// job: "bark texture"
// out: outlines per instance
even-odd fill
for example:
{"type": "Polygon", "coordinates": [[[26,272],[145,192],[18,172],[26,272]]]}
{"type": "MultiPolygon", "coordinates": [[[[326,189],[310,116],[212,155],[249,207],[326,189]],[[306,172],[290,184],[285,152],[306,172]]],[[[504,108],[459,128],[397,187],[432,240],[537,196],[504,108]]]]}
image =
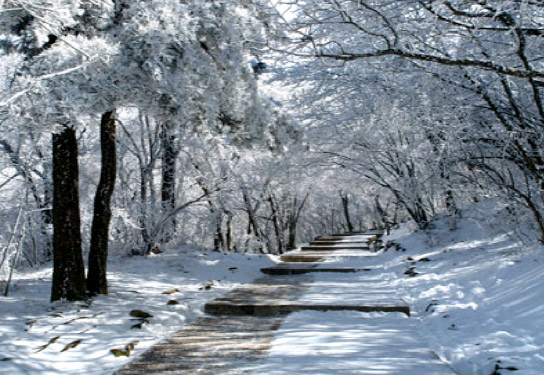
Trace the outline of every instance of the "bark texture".
{"type": "MultiPolygon", "coordinates": [[[[175,209],[176,205],[176,184],[176,162],[177,156],[176,137],[163,125],[161,132],[162,162],[162,176],[161,197],[163,214],[167,215],[175,209]]],[[[175,230],[176,224],[175,216],[173,216],[164,224],[161,241],[166,242],[170,241],[175,230]]]]}
{"type": "Polygon", "coordinates": [[[352,223],[351,220],[349,210],[349,199],[348,194],[341,191],[340,192],[340,196],[341,198],[344,215],[346,221],[347,227],[348,232],[350,233],[354,232],[354,228],[352,223]]]}
{"type": "Polygon", "coordinates": [[[51,299],[53,301],[64,299],[72,301],[86,299],[85,275],[81,244],[78,180],[78,153],[76,135],[74,129],[66,128],[62,133],[53,135],[53,227],[54,231],[53,240],[54,255],[53,276],[51,299]]]}
{"type": "Polygon", "coordinates": [[[87,290],[92,294],[108,294],[107,271],[108,245],[109,239],[109,230],[111,218],[111,198],[114,191],[116,176],[116,120],[114,111],[110,111],[103,114],[101,121],[100,131],[101,135],[101,151],[102,159],[101,174],[94,201],[94,211],[92,224],[88,274],[87,281],[87,290]]]}

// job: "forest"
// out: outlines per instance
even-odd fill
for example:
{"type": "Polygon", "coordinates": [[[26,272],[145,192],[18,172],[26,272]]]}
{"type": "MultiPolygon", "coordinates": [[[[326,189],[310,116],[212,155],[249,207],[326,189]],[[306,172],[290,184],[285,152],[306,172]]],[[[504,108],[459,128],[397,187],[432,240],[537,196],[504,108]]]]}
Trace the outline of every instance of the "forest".
{"type": "Polygon", "coordinates": [[[162,252],[179,243],[189,243],[221,252],[281,254],[320,234],[392,227],[408,221],[425,231],[434,218],[449,217],[453,226],[465,207],[493,198],[509,213],[504,218],[524,240],[544,242],[544,3],[535,0],[6,0],[0,3],[0,65],[2,90],[0,94],[0,285],[7,296],[13,271],[52,262],[54,268],[51,300],[86,300],[90,295],[108,294],[107,261],[111,253],[139,256],[162,252]]]}

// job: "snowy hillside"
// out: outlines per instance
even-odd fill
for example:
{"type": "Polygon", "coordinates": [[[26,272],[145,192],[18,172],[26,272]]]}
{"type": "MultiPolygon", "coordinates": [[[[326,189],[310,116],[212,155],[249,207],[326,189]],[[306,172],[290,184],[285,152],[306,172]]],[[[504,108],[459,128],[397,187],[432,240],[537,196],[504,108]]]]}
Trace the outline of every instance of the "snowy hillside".
{"type": "Polygon", "coordinates": [[[463,214],[455,230],[450,230],[448,220],[434,221],[434,228],[427,233],[421,232],[410,234],[405,230],[398,231],[386,239],[401,245],[406,251],[389,250],[381,259],[385,267],[396,271],[396,286],[407,295],[414,314],[413,318],[421,320],[425,329],[421,333],[428,341],[431,348],[440,358],[449,363],[459,374],[468,375],[508,374],[541,375],[544,370],[544,277],[544,249],[539,245],[528,246],[513,240],[504,224],[500,226],[500,210],[486,202],[463,214]],[[483,224],[487,221],[495,221],[496,225],[483,224]]]}

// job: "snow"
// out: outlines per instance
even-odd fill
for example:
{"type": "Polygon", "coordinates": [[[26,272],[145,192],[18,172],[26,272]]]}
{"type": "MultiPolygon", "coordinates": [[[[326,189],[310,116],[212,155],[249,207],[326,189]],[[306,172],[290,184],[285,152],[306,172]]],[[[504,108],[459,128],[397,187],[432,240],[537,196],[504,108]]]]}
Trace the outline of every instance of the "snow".
{"type": "MultiPolygon", "coordinates": [[[[406,224],[383,238],[384,242],[394,241],[399,247],[391,246],[385,251],[361,253],[350,249],[320,267],[347,267],[372,269],[356,273],[342,274],[316,273],[313,278],[315,282],[301,297],[301,301],[351,304],[366,303],[373,297],[410,304],[411,317],[398,313],[324,312],[298,312],[288,316],[272,341],[268,359],[252,365],[255,374],[441,374],[481,375],[502,374],[542,375],[544,367],[544,249],[542,245],[522,242],[501,219],[501,207],[491,202],[484,202],[462,212],[460,219],[443,218],[432,223],[430,229],[421,232],[406,224]]],[[[115,258],[110,265],[111,295],[95,298],[91,304],[49,304],[50,269],[42,269],[17,274],[10,298],[0,298],[0,374],[108,374],[155,343],[203,315],[203,303],[260,276],[259,268],[275,265],[275,258],[254,255],[206,253],[188,246],[173,252],[149,257],[115,258]],[[128,314],[136,308],[154,315],[141,329],[130,329],[137,321],[128,314]],[[110,349],[120,349],[138,340],[131,358],[112,356],[110,349]],[[82,340],[78,346],[63,352],[63,347],[76,340],[82,340]],[[56,337],[60,337],[43,350],[38,349],[56,337]],[[180,290],[172,294],[161,294],[175,288],[180,290]],[[166,305],[172,299],[179,301],[178,305],[166,305]],[[213,283],[207,291],[210,279],[213,283]]]]}
{"type": "Polygon", "coordinates": [[[437,358],[430,353],[427,347],[418,340],[416,322],[399,313],[387,314],[370,314],[348,311],[341,312],[301,312],[290,315],[281,327],[277,337],[272,344],[269,359],[253,374],[312,374],[316,375],[335,374],[356,374],[383,375],[387,374],[420,375],[449,375],[454,373],[437,358]]]}
{"type": "MultiPolygon", "coordinates": [[[[539,244],[524,243],[502,218],[501,206],[487,200],[465,211],[455,223],[450,218],[434,221],[428,231],[415,231],[409,224],[383,238],[384,242],[393,241],[403,247],[396,251],[392,248],[373,257],[357,257],[345,258],[337,266],[364,267],[374,268],[370,271],[390,280],[390,285],[411,307],[412,319],[420,323],[417,332],[435,354],[461,375],[490,375],[498,364],[499,368],[518,368],[517,374],[530,375],[542,374],[544,367],[544,277],[544,247],[539,244]],[[417,274],[413,276],[404,274],[412,267],[417,274]]],[[[499,369],[499,374],[508,374],[513,372],[499,369]]]]}
{"type": "Polygon", "coordinates": [[[355,306],[368,304],[375,305],[396,305],[401,304],[397,292],[389,286],[390,284],[387,278],[371,275],[366,272],[362,274],[335,274],[319,273],[314,276],[314,281],[311,287],[301,296],[299,304],[314,303],[332,305],[346,305],[355,306]]]}
{"type": "Polygon", "coordinates": [[[50,303],[51,267],[16,274],[10,297],[0,297],[0,374],[38,374],[42,375],[73,374],[97,375],[109,374],[157,342],[172,334],[183,325],[194,321],[203,314],[203,304],[242,284],[249,283],[260,275],[260,268],[276,264],[267,256],[206,252],[190,247],[184,247],[174,251],[148,257],[119,257],[112,260],[109,266],[110,295],[96,297],[89,303],[50,303]],[[139,329],[130,327],[142,321],[128,314],[135,309],[154,315],[139,329]],[[109,350],[116,349],[125,350],[125,346],[138,341],[130,357],[115,357],[109,350]],[[65,346],[77,340],[82,340],[76,347],[62,352],[65,346]],[[43,350],[39,350],[56,336],[56,340],[43,350]],[[178,304],[168,305],[169,300],[176,300],[178,304]],[[180,290],[171,294],[162,294],[176,290],[180,290]]]}
{"type": "Polygon", "coordinates": [[[279,374],[416,374],[420,375],[443,374],[477,375],[505,374],[542,375],[544,368],[544,279],[544,249],[542,245],[523,243],[503,220],[501,206],[491,202],[483,202],[463,212],[460,219],[443,218],[432,223],[429,230],[417,231],[409,224],[384,237],[384,242],[393,241],[402,247],[362,255],[352,251],[338,253],[319,267],[346,267],[372,269],[354,274],[315,274],[315,284],[300,298],[306,301],[324,299],[346,305],[365,303],[374,296],[401,299],[411,306],[411,318],[399,313],[388,314],[349,312],[301,312],[290,315],[273,341],[269,358],[254,373],[279,374]],[[404,273],[412,267],[417,274],[413,276],[404,273]]]}

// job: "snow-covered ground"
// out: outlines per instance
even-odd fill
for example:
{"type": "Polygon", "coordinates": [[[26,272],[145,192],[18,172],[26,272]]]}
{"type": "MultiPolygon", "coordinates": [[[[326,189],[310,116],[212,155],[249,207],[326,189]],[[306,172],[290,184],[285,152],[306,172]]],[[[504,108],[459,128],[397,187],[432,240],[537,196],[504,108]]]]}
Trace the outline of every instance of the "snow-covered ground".
{"type": "Polygon", "coordinates": [[[425,342],[421,340],[417,332],[419,328],[418,322],[401,313],[364,313],[353,311],[330,311],[324,312],[304,311],[291,314],[281,327],[274,340],[267,359],[255,367],[251,374],[284,375],[288,374],[307,375],[450,375],[456,374],[438,358],[430,352],[425,342]]]}
{"type": "MultiPolygon", "coordinates": [[[[393,241],[389,250],[368,256],[346,257],[323,266],[373,268],[352,277],[376,277],[381,289],[385,279],[392,292],[411,306],[412,318],[399,314],[366,314],[354,312],[303,312],[292,314],[281,328],[272,344],[269,360],[259,369],[281,375],[287,365],[310,371],[314,374],[356,373],[366,363],[381,369],[379,373],[398,375],[397,362],[370,363],[369,353],[383,353],[383,358],[399,358],[404,354],[427,359],[429,354],[461,375],[543,375],[544,366],[544,246],[523,244],[508,232],[506,223],[496,219],[502,214],[498,207],[487,202],[465,211],[454,224],[451,219],[437,220],[428,231],[415,231],[407,225],[385,237],[383,241],[393,241]],[[404,352],[393,347],[401,342],[412,348],[404,352]],[[409,330],[411,336],[397,337],[391,333],[409,330]],[[370,340],[377,340],[382,345],[367,347],[370,340]]],[[[46,269],[18,274],[11,297],[0,299],[0,374],[109,374],[130,358],[113,356],[110,349],[122,349],[137,341],[132,356],[136,355],[181,326],[201,316],[203,303],[242,283],[247,283],[259,276],[259,268],[273,264],[274,259],[262,256],[232,254],[202,253],[190,248],[146,258],[117,258],[110,265],[111,295],[94,299],[90,305],[49,304],[50,271],[46,269]],[[152,314],[140,328],[130,328],[143,321],[128,314],[136,309],[152,314]]],[[[410,374],[434,374],[435,362],[426,360],[430,370],[414,368],[410,374]]],[[[315,275],[315,291],[320,281],[327,281],[334,275],[315,275]]]]}
{"type": "Polygon", "coordinates": [[[112,259],[109,267],[110,295],[97,297],[89,304],[74,304],[49,303],[51,280],[50,266],[36,271],[28,271],[17,274],[9,298],[0,297],[0,374],[21,375],[49,375],[70,374],[93,375],[108,374],[160,340],[175,332],[180,326],[194,321],[203,314],[202,309],[204,303],[243,283],[247,283],[259,276],[260,268],[275,264],[269,257],[254,255],[206,253],[192,247],[185,247],[178,250],[148,257],[127,257],[112,259]],[[134,346],[130,358],[123,356],[115,357],[110,350],[115,349],[125,351],[127,345],[134,346]],[[153,315],[146,319],[130,316],[133,309],[153,315]],[[141,328],[132,327],[141,324],[141,328]]]}
{"type": "Polygon", "coordinates": [[[382,271],[391,275],[391,283],[412,307],[412,318],[421,321],[419,333],[436,355],[462,375],[518,374],[529,375],[543,375],[544,369],[544,246],[537,244],[523,244],[508,228],[507,221],[501,221],[502,210],[491,202],[484,202],[462,213],[462,217],[453,224],[451,219],[438,220],[432,223],[429,231],[418,231],[405,227],[384,238],[384,241],[393,241],[402,247],[397,250],[392,248],[376,257],[350,259],[349,265],[384,267],[382,271]]]}

